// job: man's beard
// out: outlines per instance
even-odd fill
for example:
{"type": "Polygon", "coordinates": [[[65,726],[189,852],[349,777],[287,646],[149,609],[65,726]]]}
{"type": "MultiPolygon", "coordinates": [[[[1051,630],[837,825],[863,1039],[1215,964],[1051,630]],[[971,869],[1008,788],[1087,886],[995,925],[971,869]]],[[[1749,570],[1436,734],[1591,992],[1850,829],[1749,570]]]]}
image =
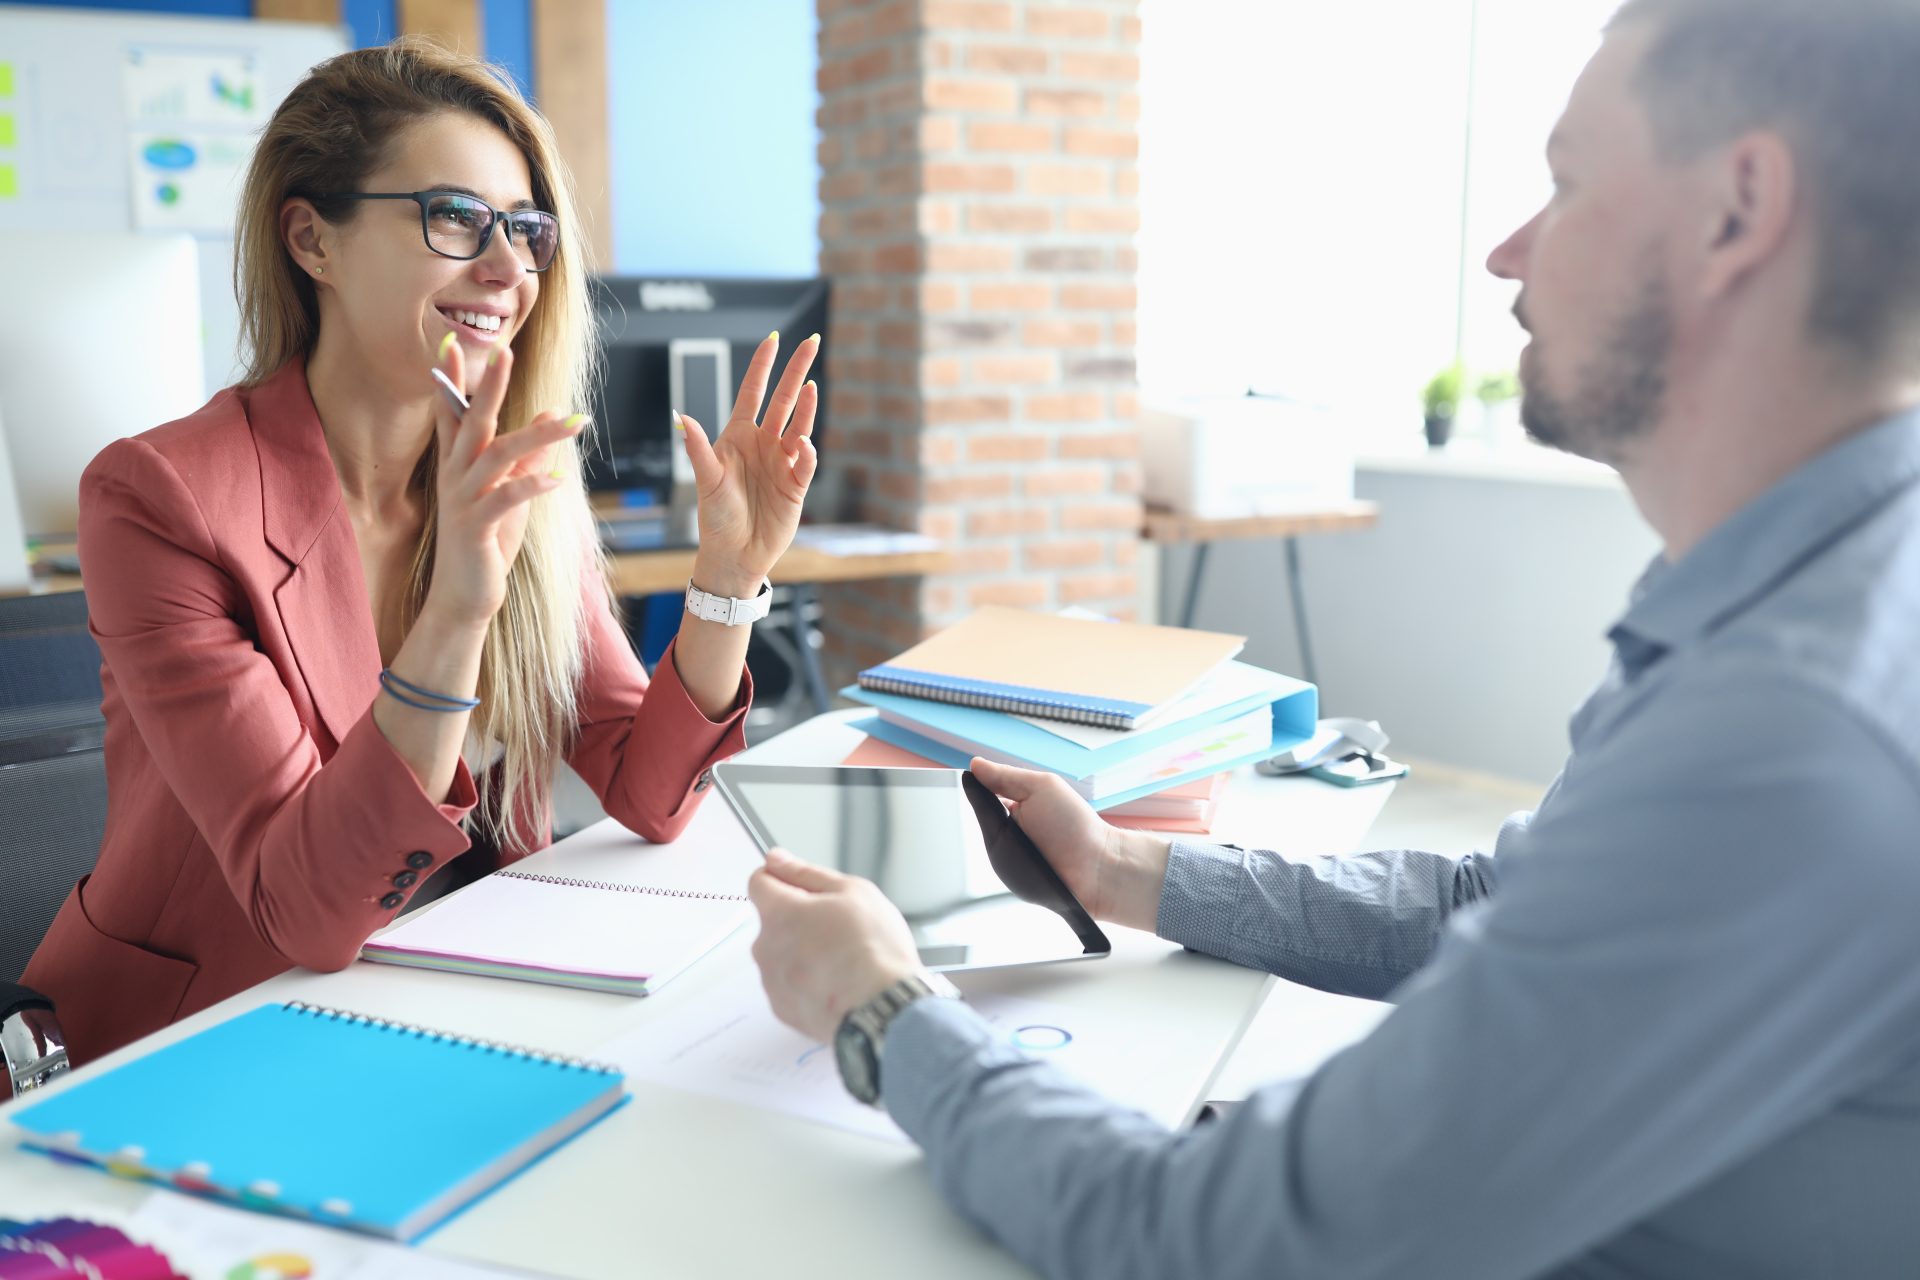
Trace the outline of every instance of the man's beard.
{"type": "MultiPolygon", "coordinates": [[[[1543,445],[1608,464],[1618,464],[1625,445],[1650,429],[1658,417],[1666,390],[1673,329],[1669,292],[1664,272],[1650,262],[1643,271],[1637,298],[1615,324],[1598,354],[1579,374],[1572,395],[1556,397],[1529,379],[1523,361],[1521,419],[1530,438],[1543,445]]],[[[1532,354],[1536,368],[1543,360],[1543,352],[1537,339],[1532,354]]]]}

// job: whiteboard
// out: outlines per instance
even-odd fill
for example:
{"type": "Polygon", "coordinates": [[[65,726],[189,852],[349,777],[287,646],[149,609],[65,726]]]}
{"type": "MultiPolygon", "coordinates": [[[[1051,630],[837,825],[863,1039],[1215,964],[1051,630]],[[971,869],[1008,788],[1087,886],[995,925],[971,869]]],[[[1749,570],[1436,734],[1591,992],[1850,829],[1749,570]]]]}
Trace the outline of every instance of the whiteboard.
{"type": "Polygon", "coordinates": [[[205,386],[211,391],[232,383],[238,367],[239,316],[232,289],[234,183],[261,125],[310,66],[352,47],[346,26],[0,6],[0,145],[0,181],[0,233],[24,230],[190,232],[198,242],[205,386]]]}

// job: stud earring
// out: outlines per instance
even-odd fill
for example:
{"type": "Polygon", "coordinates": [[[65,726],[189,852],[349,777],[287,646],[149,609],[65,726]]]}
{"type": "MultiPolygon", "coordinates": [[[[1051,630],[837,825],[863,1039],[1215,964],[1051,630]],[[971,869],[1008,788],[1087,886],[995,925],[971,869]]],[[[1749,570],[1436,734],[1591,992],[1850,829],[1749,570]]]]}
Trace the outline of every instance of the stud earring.
{"type": "Polygon", "coordinates": [[[324,274],[324,266],[317,266],[313,269],[316,276],[324,274]]]}

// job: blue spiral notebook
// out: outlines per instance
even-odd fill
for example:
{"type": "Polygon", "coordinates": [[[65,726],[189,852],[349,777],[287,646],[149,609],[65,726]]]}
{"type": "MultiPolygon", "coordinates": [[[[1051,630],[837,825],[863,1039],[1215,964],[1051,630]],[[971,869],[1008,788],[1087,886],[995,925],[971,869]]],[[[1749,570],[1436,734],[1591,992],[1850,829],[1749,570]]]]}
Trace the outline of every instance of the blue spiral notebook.
{"type": "Polygon", "coordinates": [[[610,1067],[300,1003],[265,1005],[72,1086],[10,1115],[30,1149],[255,1209],[276,1212],[400,1240],[412,1240],[568,1140],[624,1100],[623,1077],[610,1067]]]}

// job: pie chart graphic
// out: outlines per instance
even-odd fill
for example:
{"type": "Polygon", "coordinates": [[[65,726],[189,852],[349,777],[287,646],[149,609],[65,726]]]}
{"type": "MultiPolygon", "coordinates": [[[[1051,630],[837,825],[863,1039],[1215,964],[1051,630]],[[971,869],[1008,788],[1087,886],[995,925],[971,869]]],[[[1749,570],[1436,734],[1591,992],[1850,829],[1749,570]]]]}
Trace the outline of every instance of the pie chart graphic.
{"type": "Polygon", "coordinates": [[[308,1280],[313,1274],[312,1264],[305,1256],[292,1253],[270,1253],[261,1255],[231,1268],[226,1274],[225,1280],[308,1280]]]}

